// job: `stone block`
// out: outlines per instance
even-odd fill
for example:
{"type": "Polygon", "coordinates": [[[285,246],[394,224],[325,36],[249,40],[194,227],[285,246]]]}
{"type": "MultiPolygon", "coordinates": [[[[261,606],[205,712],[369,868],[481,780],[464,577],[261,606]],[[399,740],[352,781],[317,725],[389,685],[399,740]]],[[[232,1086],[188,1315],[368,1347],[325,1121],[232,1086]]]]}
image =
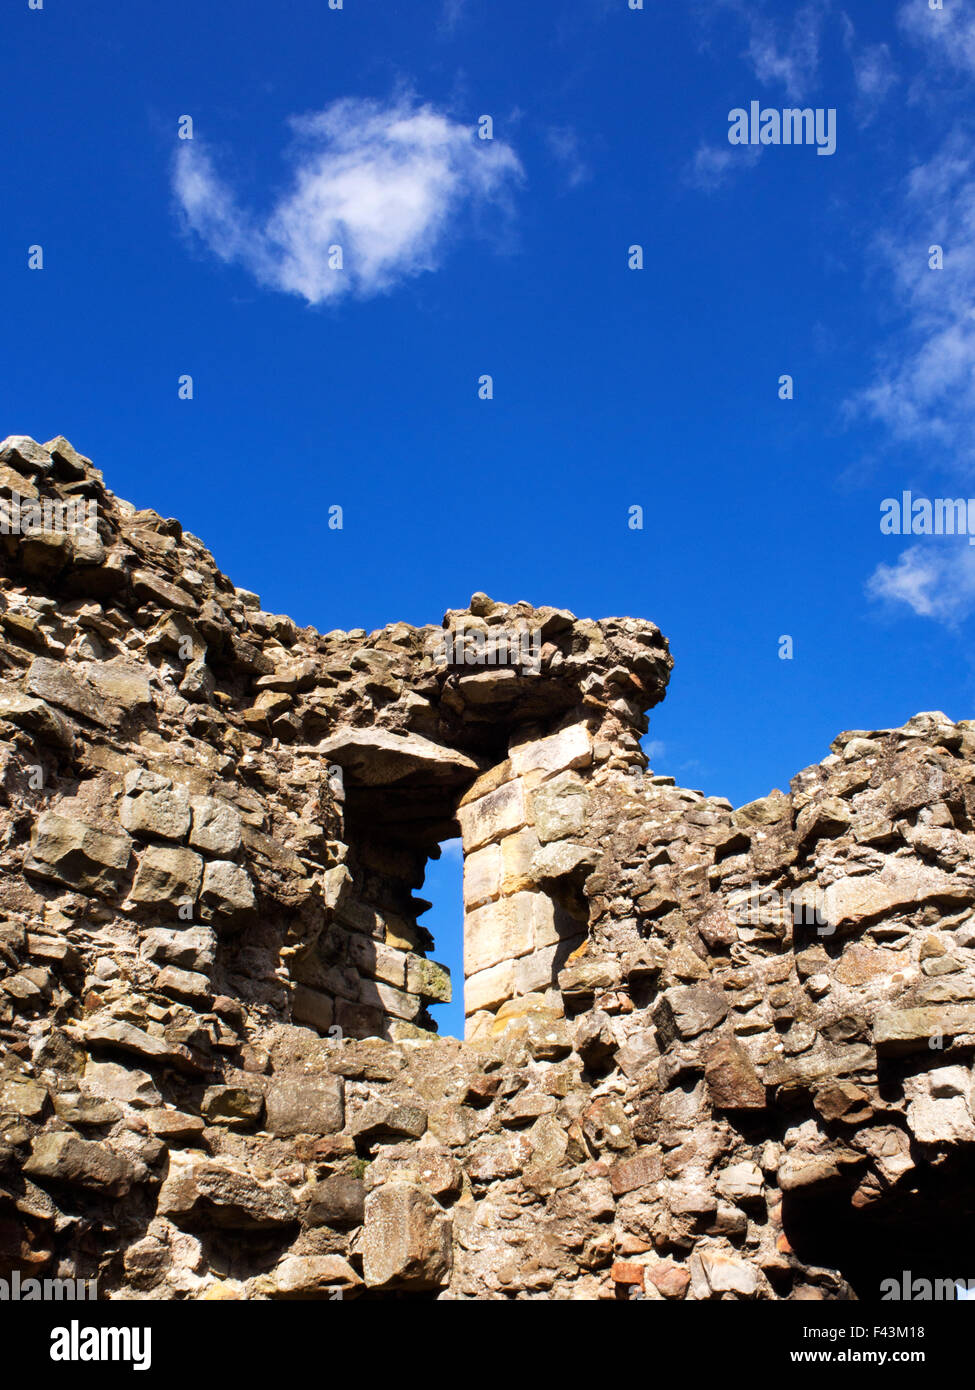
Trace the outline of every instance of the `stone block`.
{"type": "Polygon", "coordinates": [[[494,900],[501,894],[502,849],[496,842],[466,855],[463,868],[463,897],[465,909],[469,910],[494,900]]]}
{"type": "Polygon", "coordinates": [[[174,786],[170,780],[141,769],[134,769],[125,779],[126,794],[120,806],[120,820],[125,830],[134,835],[151,836],[177,841],[184,838],[190,827],[190,810],[189,793],[184,786],[174,786]]]}
{"type": "Polygon", "coordinates": [[[527,888],[535,886],[537,882],[531,868],[533,856],[539,848],[539,842],[535,831],[530,827],[525,827],[512,834],[506,836],[500,841],[501,867],[501,892],[506,895],[527,888]]]}
{"type": "Polygon", "coordinates": [[[285,1073],[271,1077],[265,1097],[266,1113],[266,1129],[277,1137],[292,1137],[299,1134],[322,1135],[335,1133],[342,1129],[344,1122],[344,1092],[342,1079],[331,1075],[306,1076],[285,1073]]]}
{"type": "Polygon", "coordinates": [[[240,815],[234,808],[220,798],[210,797],[195,797],[191,799],[192,821],[189,842],[194,847],[222,857],[232,857],[240,850],[242,836],[240,815]]]}
{"type": "Polygon", "coordinates": [[[143,851],[131,892],[133,901],[166,909],[171,916],[176,914],[180,905],[187,902],[195,903],[199,895],[203,874],[203,860],[199,855],[188,849],[150,845],[143,851]]]}
{"type": "Polygon", "coordinates": [[[112,893],[118,889],[131,854],[131,842],[128,836],[111,834],[73,818],[46,811],[41,813],[32,830],[30,850],[25,863],[25,870],[39,877],[55,880],[80,889],[102,894],[112,893]]]}
{"type": "Polygon", "coordinates": [[[546,737],[511,748],[510,757],[513,770],[519,776],[538,773],[546,777],[562,771],[587,767],[592,761],[592,742],[584,725],[576,724],[546,737]]]}
{"type": "Polygon", "coordinates": [[[504,784],[477,800],[459,808],[458,813],[465,853],[469,853],[520,828],[530,822],[523,785],[519,779],[504,784]]]}
{"type": "Polygon", "coordinates": [[[575,773],[564,773],[544,784],[535,792],[533,804],[535,829],[541,843],[581,835],[585,826],[589,799],[587,790],[575,773]]]}
{"type": "Polygon", "coordinates": [[[470,975],[503,961],[525,955],[534,948],[537,923],[545,923],[546,909],[551,914],[551,903],[544,895],[522,892],[486,905],[466,914],[464,926],[464,953],[465,975],[470,975]]]}
{"type": "Polygon", "coordinates": [[[291,1000],[292,1016],[295,1021],[315,1028],[321,1032],[326,1032],[333,1024],[335,1016],[335,1004],[331,997],[305,985],[299,984],[295,987],[291,1000]]]}
{"type": "Polygon", "coordinates": [[[213,860],[206,863],[202,880],[201,897],[201,915],[204,919],[238,924],[252,916],[256,906],[253,884],[245,869],[229,860],[213,860]]]}
{"type": "Polygon", "coordinates": [[[514,995],[514,978],[515,962],[510,959],[466,977],[464,991],[465,1014],[469,1015],[483,1009],[493,1009],[514,995]]]}
{"type": "Polygon", "coordinates": [[[447,1282],[451,1265],[451,1220],[430,1193],[415,1184],[389,1183],[369,1193],[365,1201],[365,1221],[362,1240],[363,1272],[366,1285],[370,1287],[408,1287],[415,1290],[437,1288],[447,1282]]]}

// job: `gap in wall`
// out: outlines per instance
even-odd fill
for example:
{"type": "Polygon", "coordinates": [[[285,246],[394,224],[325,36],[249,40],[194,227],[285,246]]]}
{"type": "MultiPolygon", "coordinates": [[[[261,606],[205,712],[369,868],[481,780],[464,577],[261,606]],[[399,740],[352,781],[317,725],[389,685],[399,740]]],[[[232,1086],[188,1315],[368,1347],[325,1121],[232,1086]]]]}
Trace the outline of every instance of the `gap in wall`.
{"type": "Polygon", "coordinates": [[[464,917],[463,910],[463,858],[461,840],[457,838],[441,842],[441,858],[428,860],[421,894],[433,905],[421,918],[421,925],[433,934],[435,944],[431,956],[450,971],[454,999],[448,1004],[434,1004],[428,1008],[440,1034],[462,1039],[464,1035],[463,987],[464,983],[463,956],[464,917]]]}

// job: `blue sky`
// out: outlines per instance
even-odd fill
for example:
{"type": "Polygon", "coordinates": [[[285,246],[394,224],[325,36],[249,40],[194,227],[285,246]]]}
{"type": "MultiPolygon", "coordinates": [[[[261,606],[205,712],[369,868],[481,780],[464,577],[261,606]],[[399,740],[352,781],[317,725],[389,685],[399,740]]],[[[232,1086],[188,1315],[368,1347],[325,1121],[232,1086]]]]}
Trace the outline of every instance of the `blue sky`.
{"type": "Polygon", "coordinates": [[[99,465],[117,494],[181,519],[266,606],[322,628],[434,622],[477,590],[597,616],[624,613],[653,618],[670,638],[676,662],[669,697],[650,723],[654,769],[738,803],[763,794],[824,754],[838,730],[896,725],[923,708],[969,717],[975,676],[967,638],[975,594],[975,551],[966,538],[880,534],[884,497],[973,495],[971,425],[975,400],[975,157],[972,153],[975,6],[962,0],[807,4],[598,0],[399,3],[209,0],[192,7],[13,1],[4,17],[3,431],[67,436],[99,465]],[[836,110],[836,153],[822,157],[813,146],[731,146],[728,112],[751,103],[836,110]],[[327,529],[328,506],[344,507],[343,531],[327,529]],[[780,375],[794,377],[794,400],[778,399],[780,375]],[[28,247],[43,246],[43,270],[28,270],[28,247]],[[177,398],[180,375],[193,375],[193,400],[177,398]],[[481,374],[493,376],[494,399],[477,399],[481,374]],[[481,115],[493,118],[493,141],[476,138],[481,115]],[[643,246],[644,269],[627,268],[632,244],[643,246]],[[929,269],[930,245],[943,245],[943,270],[929,269]],[[793,637],[794,659],[778,659],[781,635],[793,637]],[[627,527],[632,505],[644,507],[643,530],[627,527]],[[193,117],[193,141],[177,139],[183,115],[193,117]],[[341,272],[327,265],[333,244],[344,246],[341,272]]]}

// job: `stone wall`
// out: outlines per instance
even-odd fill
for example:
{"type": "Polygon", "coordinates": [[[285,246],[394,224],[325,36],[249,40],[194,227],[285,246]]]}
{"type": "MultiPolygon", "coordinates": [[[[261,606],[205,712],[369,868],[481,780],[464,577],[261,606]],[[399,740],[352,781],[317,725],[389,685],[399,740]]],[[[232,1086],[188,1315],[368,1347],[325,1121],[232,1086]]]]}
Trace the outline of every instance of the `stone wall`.
{"type": "Polygon", "coordinates": [[[320,633],[264,611],[178,523],[120,501],[65,439],[0,444],[0,497],[97,502],[97,535],[44,529],[0,538],[0,1272],[97,1278],[102,1295],[120,1298],[347,1298],[728,1300],[875,1297],[881,1277],[962,1275],[975,1215],[966,1177],[975,1144],[975,723],[924,713],[900,729],[848,731],[788,789],[739,808],[650,773],[638,743],[671,672],[667,644],[653,624],[496,603],[480,593],[436,627],[320,633]],[[437,1038],[426,1010],[451,988],[422,923],[424,866],[445,838],[463,837],[467,1039],[437,1038]],[[461,629],[494,642],[524,628],[538,636],[527,661],[470,663],[461,629]]]}
{"type": "Polygon", "coordinates": [[[583,787],[580,777],[567,782],[565,773],[592,765],[592,739],[581,721],[538,739],[512,744],[508,759],[472,784],[458,807],[464,853],[465,1012],[475,1025],[506,1001],[554,986],[560,967],[585,938],[586,922],[571,918],[544,890],[545,844],[569,827],[582,830],[572,805],[581,799],[567,794],[583,787]],[[553,787],[566,789],[564,795],[553,794],[553,787]]]}

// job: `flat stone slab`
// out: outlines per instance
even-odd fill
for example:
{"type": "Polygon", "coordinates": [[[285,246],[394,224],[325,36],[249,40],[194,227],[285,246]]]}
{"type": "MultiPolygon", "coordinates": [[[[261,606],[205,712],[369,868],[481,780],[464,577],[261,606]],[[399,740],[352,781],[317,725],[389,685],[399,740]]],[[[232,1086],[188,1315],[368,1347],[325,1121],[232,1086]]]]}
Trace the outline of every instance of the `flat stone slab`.
{"type": "Polygon", "coordinates": [[[323,757],[343,767],[353,782],[365,786],[386,786],[410,780],[420,783],[457,784],[467,781],[481,770],[479,763],[459,751],[450,749],[418,735],[401,735],[379,729],[343,731],[323,741],[316,750],[323,757]]]}

